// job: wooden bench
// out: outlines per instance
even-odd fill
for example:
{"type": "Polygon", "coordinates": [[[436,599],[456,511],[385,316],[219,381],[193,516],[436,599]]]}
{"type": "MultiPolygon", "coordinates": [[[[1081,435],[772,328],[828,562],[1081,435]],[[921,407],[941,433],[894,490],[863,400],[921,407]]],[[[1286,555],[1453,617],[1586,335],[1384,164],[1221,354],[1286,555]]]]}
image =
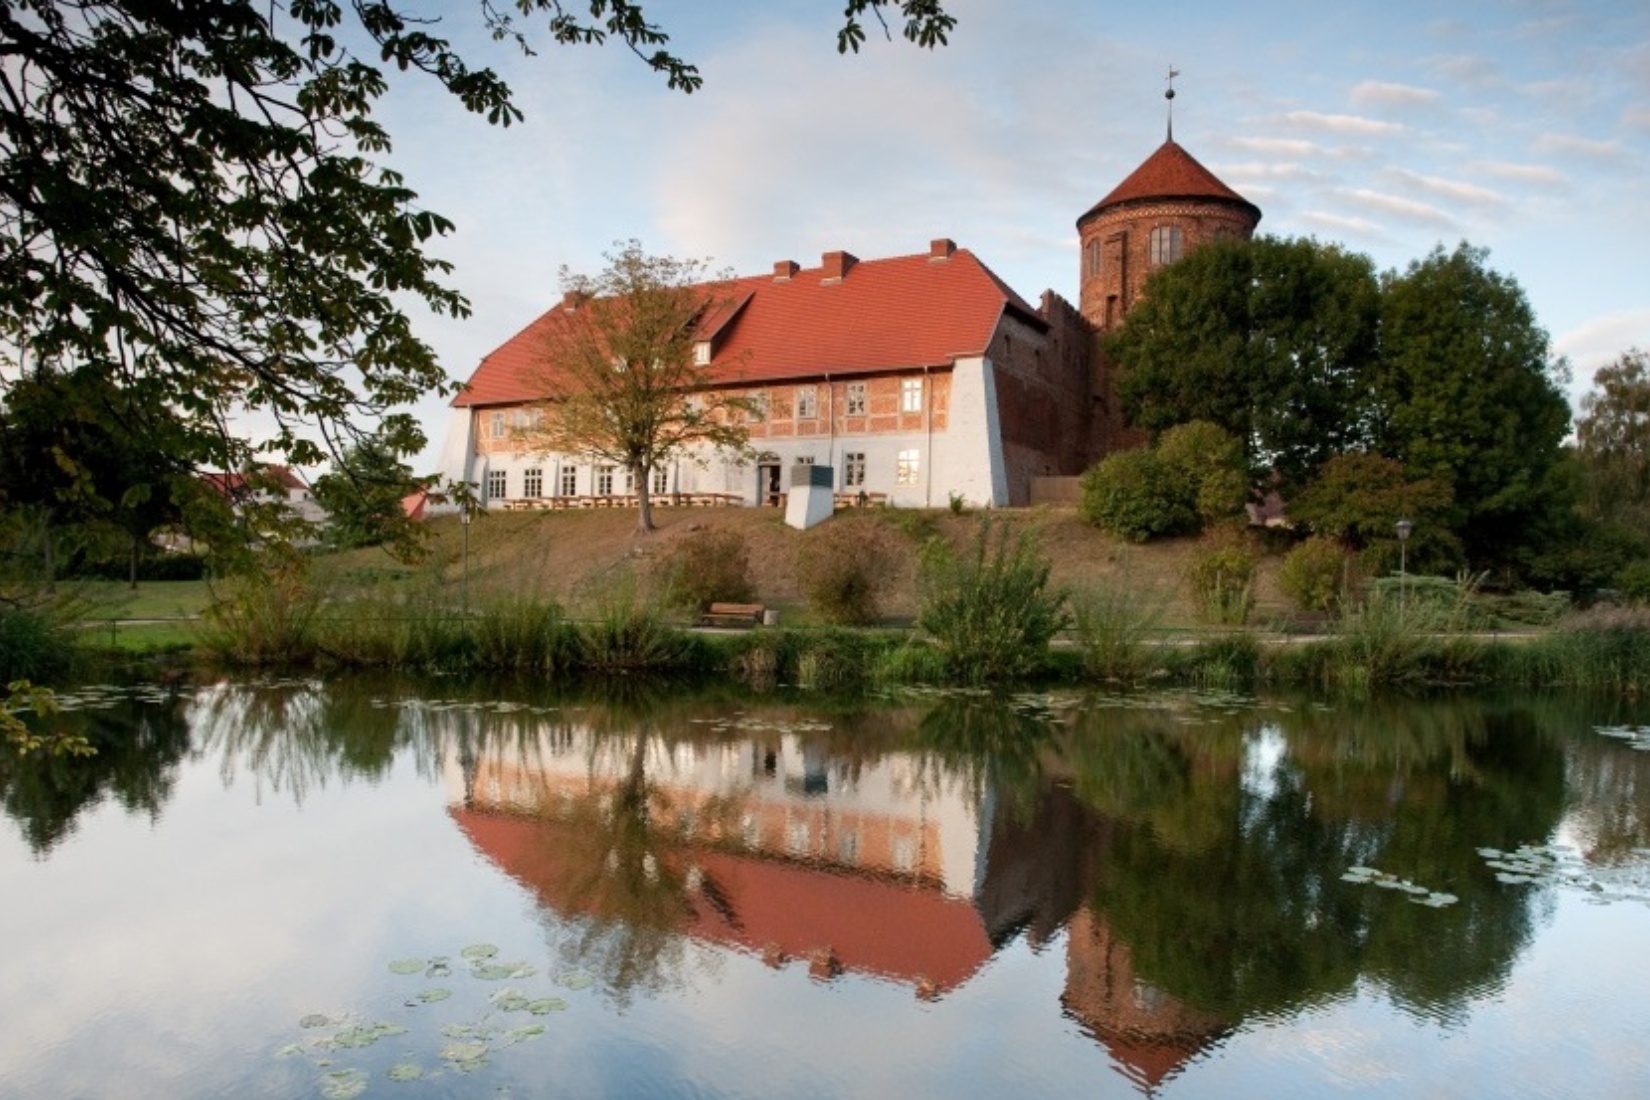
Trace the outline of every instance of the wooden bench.
{"type": "Polygon", "coordinates": [[[713,602],[700,620],[701,625],[716,626],[750,627],[761,624],[764,618],[765,606],[758,603],[743,603],[713,602]]]}

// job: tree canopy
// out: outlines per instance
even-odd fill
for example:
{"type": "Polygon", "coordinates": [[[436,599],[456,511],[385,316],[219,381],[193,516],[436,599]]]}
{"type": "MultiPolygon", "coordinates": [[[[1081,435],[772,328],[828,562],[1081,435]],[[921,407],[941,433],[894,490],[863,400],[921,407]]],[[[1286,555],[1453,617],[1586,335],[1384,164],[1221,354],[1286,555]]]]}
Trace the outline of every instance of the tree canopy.
{"type": "Polygon", "coordinates": [[[1621,523],[1643,534],[1650,534],[1650,353],[1634,347],[1597,371],[1592,389],[1581,399],[1582,414],[1576,425],[1577,454],[1586,472],[1585,504],[1593,517],[1604,521],[1621,523]]]}
{"type": "Polygon", "coordinates": [[[648,255],[634,239],[606,256],[608,267],[593,277],[561,271],[569,305],[546,328],[538,377],[547,398],[536,407],[537,421],[523,433],[528,444],[542,451],[591,456],[627,470],[639,499],[638,528],[651,531],[651,473],[700,444],[742,454],[748,443],[747,418],[759,414],[753,401],[715,383],[727,380],[726,364],[713,377],[709,363],[697,360],[694,344],[710,337],[699,326],[735,308],[726,280],[709,279],[706,262],[648,255]]]}
{"type": "Polygon", "coordinates": [[[1379,290],[1369,258],[1311,240],[1260,238],[1253,241],[1213,242],[1154,272],[1123,326],[1107,341],[1106,350],[1117,365],[1120,397],[1129,420],[1155,433],[1192,420],[1206,420],[1239,437],[1253,465],[1273,467],[1287,479],[1299,482],[1331,456],[1360,442],[1367,427],[1363,384],[1375,351],[1379,290]]]}
{"type": "Polygon", "coordinates": [[[349,448],[331,472],[316,479],[313,487],[316,500],[327,512],[325,535],[328,544],[341,548],[387,545],[397,556],[410,556],[418,547],[417,538],[401,502],[409,495],[430,486],[430,479],[417,478],[403,459],[422,445],[422,434],[414,431],[404,436],[380,430],[349,448]]]}
{"type": "MultiPolygon", "coordinates": [[[[229,428],[235,413],[255,409],[275,419],[271,449],[298,466],[320,462],[396,407],[449,384],[431,349],[414,331],[410,306],[463,318],[470,306],[446,281],[450,266],[425,250],[452,225],[420,204],[405,178],[380,164],[392,142],[373,110],[390,86],[389,70],[415,70],[437,81],[470,111],[506,127],[522,117],[506,84],[490,69],[473,67],[425,20],[390,0],[213,0],[12,0],[0,6],[0,340],[16,348],[13,368],[24,374],[39,364],[96,371],[200,430],[189,439],[206,447],[179,457],[224,469],[245,468],[254,448],[229,428]]],[[[538,35],[560,45],[622,43],[679,91],[692,92],[703,82],[697,67],[669,52],[669,35],[630,0],[477,2],[476,13],[492,34],[530,52],[538,35]]],[[[857,51],[866,36],[862,20],[899,21],[904,39],[928,48],[944,44],[955,22],[940,0],[847,0],[837,48],[857,51]]]]}

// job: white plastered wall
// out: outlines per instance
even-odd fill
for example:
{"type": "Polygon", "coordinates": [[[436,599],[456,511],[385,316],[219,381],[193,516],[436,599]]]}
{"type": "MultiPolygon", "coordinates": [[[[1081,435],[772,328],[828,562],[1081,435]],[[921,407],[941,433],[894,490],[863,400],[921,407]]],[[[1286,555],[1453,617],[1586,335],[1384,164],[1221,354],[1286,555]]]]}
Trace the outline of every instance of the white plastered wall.
{"type": "Polygon", "coordinates": [[[946,429],[933,435],[934,507],[946,504],[954,492],[972,507],[1005,507],[1009,504],[1008,481],[1004,457],[993,364],[985,357],[956,359],[952,375],[946,429]]]}

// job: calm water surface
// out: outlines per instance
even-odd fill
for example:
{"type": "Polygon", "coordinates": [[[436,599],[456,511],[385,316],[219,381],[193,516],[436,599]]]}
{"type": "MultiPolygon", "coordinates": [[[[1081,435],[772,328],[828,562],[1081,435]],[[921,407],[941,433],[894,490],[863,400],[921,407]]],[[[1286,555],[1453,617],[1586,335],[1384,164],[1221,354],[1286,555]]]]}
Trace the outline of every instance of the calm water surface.
{"type": "Polygon", "coordinates": [[[1579,698],[1472,698],[1351,704],[1210,697],[982,696],[911,693],[848,704],[791,695],[700,697],[630,685],[573,699],[531,688],[348,680],[91,689],[70,697],[69,723],[100,746],[93,761],[0,762],[0,1097],[523,1097],[1474,1096],[1639,1097],[1650,1093],[1650,712],[1579,698]]]}

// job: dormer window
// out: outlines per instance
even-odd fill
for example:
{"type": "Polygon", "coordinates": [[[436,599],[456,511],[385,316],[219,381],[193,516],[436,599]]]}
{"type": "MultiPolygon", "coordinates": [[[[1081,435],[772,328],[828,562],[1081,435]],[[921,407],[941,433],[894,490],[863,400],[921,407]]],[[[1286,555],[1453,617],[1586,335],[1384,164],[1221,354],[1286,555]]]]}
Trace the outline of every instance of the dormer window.
{"type": "Polygon", "coordinates": [[[1175,225],[1156,226],[1151,230],[1149,242],[1150,248],[1150,264],[1153,268],[1176,262],[1181,257],[1182,239],[1180,227],[1175,225]]]}
{"type": "Polygon", "coordinates": [[[710,364],[712,356],[711,342],[707,340],[702,340],[694,342],[693,349],[693,361],[695,366],[706,366],[710,364]]]}

